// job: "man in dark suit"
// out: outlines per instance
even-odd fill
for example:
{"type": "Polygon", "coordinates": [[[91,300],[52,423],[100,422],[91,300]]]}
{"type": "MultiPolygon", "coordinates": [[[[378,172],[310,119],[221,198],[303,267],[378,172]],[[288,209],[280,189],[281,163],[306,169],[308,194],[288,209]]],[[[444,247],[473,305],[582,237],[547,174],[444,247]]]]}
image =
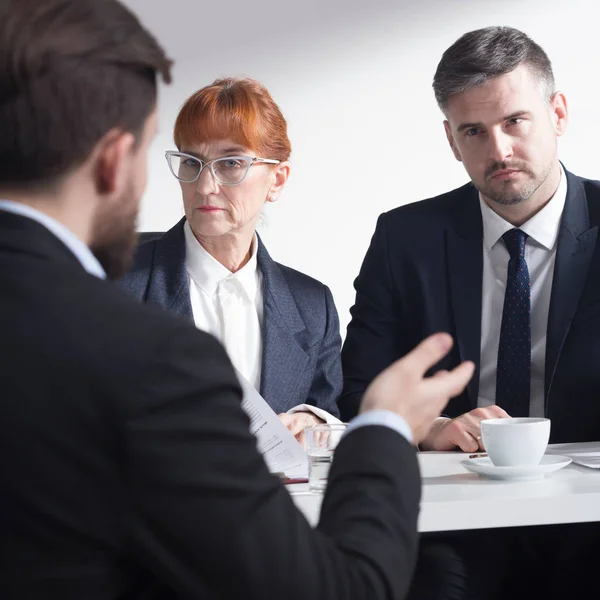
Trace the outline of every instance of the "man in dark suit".
{"type": "Polygon", "coordinates": [[[113,600],[161,598],[402,598],[408,589],[416,558],[416,525],[420,488],[417,461],[409,440],[420,441],[449,397],[462,391],[473,371],[469,362],[440,378],[423,378],[425,371],[451,348],[448,334],[433,337],[374,381],[363,400],[362,411],[337,449],[318,530],[311,529],[278,479],[269,474],[250,434],[234,370],[218,342],[184,321],[132,300],[103,277],[115,278],[127,270],[135,240],[135,219],[145,180],[147,150],[156,128],[156,72],[169,81],[169,64],[160,47],[125,8],[113,0],[1,0],[0,9],[0,332],[1,422],[0,429],[0,599],[5,600],[113,600]]]}
{"type": "MultiPolygon", "coordinates": [[[[448,193],[382,214],[355,285],[357,294],[342,354],[345,388],[339,402],[343,419],[356,415],[362,394],[373,378],[430,331],[450,330],[458,344],[432,371],[447,369],[468,358],[478,366],[464,394],[450,401],[444,418],[438,420],[421,446],[425,449],[475,451],[482,448],[479,424],[486,417],[531,416],[551,418],[551,442],[574,442],[600,439],[600,249],[596,239],[600,215],[600,182],[585,180],[570,173],[559,163],[557,141],[567,126],[567,105],[563,94],[555,90],[551,64],[544,51],[522,32],[506,27],[492,27],[465,34],[442,55],[432,86],[445,117],[444,128],[455,158],[463,163],[472,182],[448,193]]],[[[567,598],[598,554],[586,550],[598,540],[586,529],[562,528],[543,528],[509,540],[516,545],[505,554],[514,557],[527,536],[537,536],[536,553],[553,552],[539,563],[544,574],[549,570],[559,574],[560,580],[534,576],[532,561],[512,562],[512,574],[523,568],[525,584],[509,588],[538,598],[540,582],[551,581],[548,592],[567,598]],[[580,559],[560,561],[566,549],[580,559]]],[[[496,549],[507,549],[494,534],[491,539],[469,536],[465,545],[484,570],[479,582],[489,591],[502,573],[496,549]]]]}
{"type": "Polygon", "coordinates": [[[555,91],[550,62],[542,49],[525,35],[513,29],[495,27],[468,33],[445,52],[434,77],[435,94],[446,117],[445,130],[455,157],[463,163],[472,182],[442,196],[400,207],[381,216],[356,283],[357,296],[343,350],[344,390],[339,402],[343,419],[356,415],[361,395],[375,375],[405,353],[421,338],[436,330],[449,330],[458,342],[454,350],[435,370],[447,368],[465,359],[473,360],[478,368],[465,393],[451,401],[445,412],[455,420],[439,420],[423,446],[435,449],[461,448],[473,452],[479,447],[479,421],[486,416],[546,416],[552,419],[551,442],[596,440],[600,437],[600,307],[600,250],[596,242],[600,213],[600,182],[585,180],[568,172],[558,161],[557,140],[566,128],[567,112],[564,94],[555,91]],[[514,325],[506,315],[516,307],[520,330],[512,347],[506,330],[514,325]],[[515,291],[522,280],[529,292],[519,296],[504,290],[515,291]],[[508,365],[512,357],[519,366],[518,373],[508,365]],[[510,253],[515,245],[515,259],[510,253]]]}

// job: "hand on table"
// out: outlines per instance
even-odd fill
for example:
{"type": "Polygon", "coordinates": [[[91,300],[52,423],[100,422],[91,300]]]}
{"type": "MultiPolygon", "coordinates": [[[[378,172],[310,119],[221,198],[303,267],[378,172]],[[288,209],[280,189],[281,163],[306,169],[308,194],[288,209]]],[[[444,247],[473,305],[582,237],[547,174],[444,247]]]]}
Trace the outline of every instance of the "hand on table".
{"type": "Polygon", "coordinates": [[[305,450],[305,436],[304,431],[306,427],[308,427],[324,423],[324,421],[312,413],[308,412],[297,412],[292,414],[282,413],[278,415],[283,423],[294,436],[305,450]]]}
{"type": "Polygon", "coordinates": [[[421,444],[421,450],[431,450],[444,451],[460,449],[465,452],[485,451],[480,431],[480,422],[485,419],[498,418],[506,418],[510,416],[496,404],[485,408],[477,408],[454,419],[440,419],[436,420],[427,436],[421,444]]]}
{"type": "Polygon", "coordinates": [[[379,374],[366,390],[361,403],[360,413],[379,409],[392,411],[402,416],[410,427],[413,434],[413,442],[418,445],[428,434],[435,419],[439,416],[449,399],[461,393],[474,373],[474,364],[466,361],[451,371],[441,371],[432,377],[425,377],[425,373],[443,358],[452,346],[452,338],[447,334],[437,334],[429,337],[412,351],[379,374]]]}

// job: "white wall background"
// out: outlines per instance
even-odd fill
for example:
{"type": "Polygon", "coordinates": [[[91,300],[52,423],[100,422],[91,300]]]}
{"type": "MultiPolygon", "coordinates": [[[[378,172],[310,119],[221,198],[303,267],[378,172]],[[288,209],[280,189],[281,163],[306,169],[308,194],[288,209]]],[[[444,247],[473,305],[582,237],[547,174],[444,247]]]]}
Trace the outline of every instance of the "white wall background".
{"type": "Polygon", "coordinates": [[[561,157],[569,169],[582,176],[600,179],[600,115],[598,109],[600,78],[596,0],[571,0],[567,4],[542,0],[300,0],[125,0],[174,58],[174,84],[160,89],[160,132],[151,150],[149,185],[143,200],[139,230],[168,230],[183,214],[178,184],[168,171],[162,152],[173,147],[172,130],[177,111],[190,94],[221,76],[249,75],[266,85],[287,119],[292,147],[293,174],[281,199],[266,209],[267,219],[260,232],[274,259],[311,275],[331,286],[339,312],[343,336],[354,299],[353,280],[358,271],[380,212],[452,189],[467,181],[463,168],[451,155],[430,85],[442,52],[466,31],[490,25],[509,25],[524,30],[546,50],[552,60],[558,87],[565,92],[570,108],[570,127],[561,142],[561,157]]]}

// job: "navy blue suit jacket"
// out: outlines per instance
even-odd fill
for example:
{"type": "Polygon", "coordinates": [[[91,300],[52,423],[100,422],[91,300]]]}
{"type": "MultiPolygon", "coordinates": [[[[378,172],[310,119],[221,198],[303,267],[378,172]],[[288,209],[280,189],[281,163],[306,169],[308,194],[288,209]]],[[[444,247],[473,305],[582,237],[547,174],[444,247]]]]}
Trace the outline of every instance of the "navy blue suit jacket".
{"type": "MultiPolygon", "coordinates": [[[[336,416],[339,412],[336,402],[342,388],[342,380],[340,355],[341,341],[338,316],[330,290],[317,280],[276,262],[271,258],[259,237],[257,261],[263,276],[264,311],[263,316],[263,351],[260,393],[276,413],[284,412],[296,405],[306,403],[323,409],[336,416]]],[[[132,270],[121,280],[122,287],[143,302],[159,306],[172,313],[193,319],[189,290],[189,283],[185,265],[186,253],[182,220],[164,234],[149,233],[142,234],[132,270]]]]}
{"type": "MultiPolygon", "coordinates": [[[[356,300],[343,350],[344,390],[339,402],[342,418],[348,419],[357,413],[360,398],[370,381],[383,369],[410,350],[426,336],[439,331],[451,332],[456,343],[449,356],[433,369],[451,368],[463,360],[472,360],[479,368],[481,332],[483,254],[483,226],[477,191],[471,183],[441,196],[400,207],[380,216],[372,241],[355,284],[356,300]]],[[[552,419],[551,442],[600,440],[600,247],[596,239],[600,220],[600,182],[582,179],[567,172],[568,192],[559,232],[547,332],[545,376],[545,414],[552,419]]],[[[477,407],[479,372],[478,367],[465,393],[450,401],[445,413],[453,417],[477,407]]]]}

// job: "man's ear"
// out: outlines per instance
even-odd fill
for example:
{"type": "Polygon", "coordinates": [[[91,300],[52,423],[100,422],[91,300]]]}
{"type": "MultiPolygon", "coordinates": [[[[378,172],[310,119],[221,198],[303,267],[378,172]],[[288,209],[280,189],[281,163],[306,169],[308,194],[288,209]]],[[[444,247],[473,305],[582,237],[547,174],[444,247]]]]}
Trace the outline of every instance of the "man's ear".
{"type": "Polygon", "coordinates": [[[129,170],[135,147],[135,138],[133,134],[117,130],[110,130],[98,144],[94,156],[94,170],[97,190],[99,194],[106,195],[118,194],[127,184],[129,170]]]}
{"type": "Polygon", "coordinates": [[[568,109],[566,97],[562,92],[557,91],[553,96],[550,102],[550,106],[553,122],[557,136],[561,136],[565,133],[568,122],[568,109]]]}
{"type": "Polygon", "coordinates": [[[444,127],[447,139],[450,146],[455,157],[458,161],[462,162],[462,158],[458,149],[455,142],[451,129],[449,122],[446,119],[444,122],[444,127]]]}

